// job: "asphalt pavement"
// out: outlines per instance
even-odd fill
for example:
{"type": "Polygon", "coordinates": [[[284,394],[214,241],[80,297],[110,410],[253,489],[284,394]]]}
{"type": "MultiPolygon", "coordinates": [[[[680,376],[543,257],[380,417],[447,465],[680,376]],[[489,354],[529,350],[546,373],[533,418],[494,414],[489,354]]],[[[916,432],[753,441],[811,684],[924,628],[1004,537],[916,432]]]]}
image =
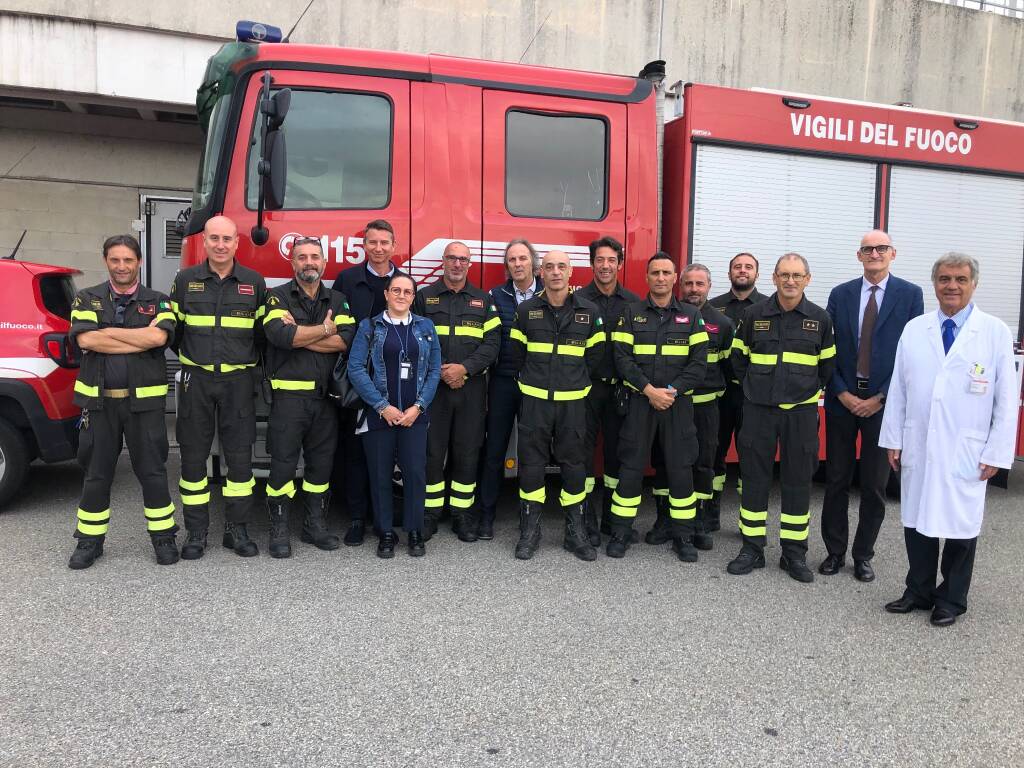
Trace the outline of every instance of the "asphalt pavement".
{"type": "MultiPolygon", "coordinates": [[[[86,572],[66,568],[82,472],[73,464],[32,467],[28,488],[0,516],[0,766],[371,766],[1024,766],[1024,465],[1011,474],[1010,490],[990,489],[987,519],[979,544],[969,612],[950,629],[932,628],[926,612],[894,617],[881,606],[901,594],[906,562],[897,504],[892,504],[876,549],[876,583],[860,584],[849,569],[804,586],[777,568],[779,550],[770,530],[767,568],[746,577],[729,576],[724,566],[739,549],[735,494],[725,496],[722,534],[697,564],[681,564],[667,547],[634,546],[624,559],[582,563],[563,550],[556,510],[547,517],[539,555],[527,563],[512,559],[517,530],[511,486],[492,542],[460,543],[446,528],[428,544],[426,558],[376,559],[373,542],[325,553],[298,542],[298,520],[293,521],[295,555],[287,561],[267,557],[264,515],[254,527],[262,555],[245,561],[220,547],[221,505],[215,501],[212,546],[203,560],[158,567],[145,534],[140,491],[123,457],[115,486],[111,529],[103,557],[86,572]]],[[[825,554],[816,520],[823,488],[815,486],[809,561],[814,568],[825,554]]],[[[637,527],[648,529],[654,512],[647,495],[637,527]]]]}

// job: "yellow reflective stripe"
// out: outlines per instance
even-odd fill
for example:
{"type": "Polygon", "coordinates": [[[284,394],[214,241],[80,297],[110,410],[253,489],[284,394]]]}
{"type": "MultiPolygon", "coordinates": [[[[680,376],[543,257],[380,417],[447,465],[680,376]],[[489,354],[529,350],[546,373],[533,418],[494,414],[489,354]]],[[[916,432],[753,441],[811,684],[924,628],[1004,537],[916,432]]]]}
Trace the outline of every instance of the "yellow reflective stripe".
{"type": "Polygon", "coordinates": [[[142,398],[164,396],[168,394],[169,388],[167,384],[158,385],[143,387],[139,387],[135,389],[135,394],[137,398],[142,398]]]}
{"type": "Polygon", "coordinates": [[[698,500],[709,500],[713,498],[713,496],[711,493],[701,492],[696,492],[696,497],[697,495],[698,500]]]}
{"type": "Polygon", "coordinates": [[[248,481],[242,482],[237,482],[227,479],[226,484],[222,492],[222,496],[227,497],[241,497],[251,495],[255,484],[255,479],[251,477],[248,481]]]}
{"type": "Polygon", "coordinates": [[[317,484],[310,482],[304,478],[302,484],[302,491],[309,493],[326,493],[329,489],[329,483],[317,484]]]}
{"type": "Polygon", "coordinates": [[[523,332],[517,328],[512,328],[510,331],[510,339],[518,341],[524,345],[528,343],[527,338],[523,332]]]}
{"type": "Polygon", "coordinates": [[[200,494],[181,494],[180,498],[183,505],[199,505],[209,503],[210,499],[210,494],[208,491],[200,494]]]}
{"type": "Polygon", "coordinates": [[[316,389],[316,382],[312,381],[294,380],[271,379],[271,385],[274,390],[301,391],[311,391],[316,389]]]}
{"type": "Polygon", "coordinates": [[[553,401],[571,401],[585,398],[591,389],[591,385],[581,390],[569,391],[554,391],[553,396],[553,401]]]}
{"type": "Polygon", "coordinates": [[[731,346],[731,350],[738,351],[742,352],[745,355],[749,356],[750,352],[746,344],[740,339],[738,337],[734,338],[731,346]]]}
{"type": "Polygon", "coordinates": [[[77,516],[80,521],[93,522],[103,522],[109,520],[110,512],[109,508],[99,512],[88,512],[78,507],[77,516]]]}
{"type": "Polygon", "coordinates": [[[688,520],[695,519],[696,515],[696,507],[694,506],[686,508],[680,508],[672,506],[669,511],[671,519],[676,520],[688,520]]]}
{"type": "Polygon", "coordinates": [[[696,493],[692,493],[687,498],[679,499],[669,496],[669,502],[671,506],[680,507],[687,507],[695,504],[697,500],[696,493]]]}
{"type": "Polygon", "coordinates": [[[716,352],[707,352],[707,362],[713,364],[719,362],[721,358],[720,353],[716,352]]]}
{"type": "Polygon", "coordinates": [[[694,395],[691,400],[695,404],[707,403],[713,401],[724,394],[724,390],[720,391],[694,395]]]}
{"type": "Polygon", "coordinates": [[[521,392],[526,395],[545,400],[549,399],[549,394],[554,401],[570,401],[585,398],[592,387],[588,386],[582,390],[552,391],[535,387],[519,382],[518,385],[521,392]]]}
{"type": "Polygon", "coordinates": [[[479,328],[467,326],[456,326],[454,334],[456,336],[465,336],[482,339],[484,334],[483,328],[479,328]]]}
{"type": "Polygon", "coordinates": [[[184,354],[179,353],[179,359],[182,364],[197,367],[212,372],[214,371],[214,366],[212,365],[201,364],[193,361],[184,354]]]}
{"type": "Polygon", "coordinates": [[[494,317],[484,322],[483,329],[485,333],[500,327],[501,323],[500,317],[494,317]]]}
{"type": "Polygon", "coordinates": [[[267,312],[265,305],[262,305],[256,310],[255,317],[257,319],[263,316],[267,312]]]}
{"type": "Polygon", "coordinates": [[[596,486],[596,481],[594,477],[590,477],[588,476],[585,481],[585,493],[589,495],[589,494],[593,492],[596,486]]]}
{"type": "Polygon", "coordinates": [[[470,508],[474,502],[474,497],[464,498],[460,497],[450,496],[449,501],[450,506],[457,508],[470,508]]]}
{"type": "Polygon", "coordinates": [[[170,301],[171,308],[175,315],[180,318],[182,315],[178,301],[170,301]]]}
{"type": "Polygon", "coordinates": [[[586,491],[575,493],[568,493],[564,488],[560,492],[559,500],[561,506],[569,506],[582,503],[586,497],[586,491]]]}
{"type": "MultiPolygon", "coordinates": [[[[247,363],[245,364],[221,364],[220,368],[223,373],[247,369],[255,366],[255,363],[247,363]]],[[[214,366],[199,366],[207,369],[212,370],[214,366]]]]}
{"type": "Polygon", "coordinates": [[[175,527],[175,521],[172,515],[159,520],[147,520],[147,531],[151,533],[163,531],[175,527]]]}
{"type": "Polygon", "coordinates": [[[782,362],[808,366],[817,366],[819,361],[818,355],[814,355],[791,352],[784,351],[782,357],[782,362]]]}
{"type": "Polygon", "coordinates": [[[171,312],[161,312],[156,315],[155,320],[156,323],[162,322],[164,320],[169,320],[173,322],[176,320],[175,314],[171,312]]]}
{"type": "Polygon", "coordinates": [[[657,344],[635,344],[633,348],[634,354],[641,355],[653,355],[657,354],[657,344]]]}
{"type": "Polygon", "coordinates": [[[641,502],[641,496],[639,495],[635,497],[622,497],[616,490],[612,495],[612,501],[615,503],[626,506],[637,507],[641,502]]]}
{"type": "Polygon", "coordinates": [[[350,315],[339,315],[335,317],[335,326],[348,325],[355,325],[355,318],[350,315]]]}
{"type": "Polygon", "coordinates": [[[274,488],[268,483],[266,487],[266,495],[273,498],[274,497],[287,496],[291,499],[295,494],[294,480],[290,480],[279,488],[274,488]]]}
{"type": "Polygon", "coordinates": [[[205,476],[201,481],[187,481],[183,479],[179,479],[179,486],[182,490],[199,491],[206,489],[208,485],[208,480],[205,476]]]}
{"type": "Polygon", "coordinates": [[[527,352],[547,353],[549,354],[553,352],[555,346],[551,343],[537,342],[527,342],[527,352]]]}
{"type": "Polygon", "coordinates": [[[441,482],[426,485],[425,490],[426,493],[443,493],[446,485],[444,480],[440,481],[441,482]]]}
{"type": "Polygon", "coordinates": [[[423,505],[427,508],[444,507],[444,500],[443,496],[441,497],[426,498],[423,505]]]}
{"type": "MultiPolygon", "coordinates": [[[[476,486],[475,482],[470,484],[462,483],[452,480],[450,484],[451,490],[458,493],[468,494],[474,493],[476,486]]],[[[443,483],[441,483],[443,491],[443,483]]]]}
{"type": "Polygon", "coordinates": [[[750,353],[749,355],[751,364],[772,365],[776,365],[778,361],[778,354],[750,353]]]}
{"type": "Polygon", "coordinates": [[[688,339],[688,344],[692,345],[700,343],[711,343],[708,334],[703,330],[695,333],[691,333],[688,339]]]}
{"type": "Polygon", "coordinates": [[[780,404],[779,407],[787,410],[795,407],[799,405],[812,404],[817,404],[821,395],[820,389],[817,393],[803,401],[791,404],[780,404]]]}
{"type": "Polygon", "coordinates": [[[530,396],[541,399],[548,399],[548,392],[547,390],[535,387],[519,382],[518,385],[521,393],[530,396]]]}
{"type": "Polygon", "coordinates": [[[277,319],[282,318],[287,314],[287,311],[283,309],[275,309],[266,313],[263,319],[263,324],[265,325],[273,320],[277,319]]]}
{"type": "Polygon", "coordinates": [[[669,488],[654,488],[652,492],[655,497],[669,497],[669,488]]]}
{"type": "Polygon", "coordinates": [[[448,336],[450,333],[450,327],[446,325],[435,325],[435,330],[438,336],[448,336]]]}
{"type": "Polygon", "coordinates": [[[634,341],[634,337],[632,333],[617,331],[611,333],[612,341],[629,345],[633,345],[634,341]]]}
{"type": "Polygon", "coordinates": [[[810,518],[810,512],[802,515],[780,514],[780,522],[783,523],[797,525],[808,525],[810,518]]]}
{"type": "Polygon", "coordinates": [[[779,535],[780,539],[784,539],[800,541],[807,539],[809,534],[809,526],[798,531],[788,529],[780,529],[779,535]]]}
{"type": "Polygon", "coordinates": [[[714,492],[719,492],[724,491],[726,477],[723,473],[723,475],[716,475],[713,479],[712,487],[714,492]]]}
{"type": "Polygon", "coordinates": [[[613,477],[605,474],[604,479],[604,487],[609,489],[613,489],[617,488],[618,484],[618,478],[613,477]]]}
{"type": "Polygon", "coordinates": [[[109,523],[107,522],[100,524],[89,524],[79,521],[77,524],[77,530],[81,533],[86,535],[95,536],[105,535],[108,531],[109,523]]]}
{"type": "Polygon", "coordinates": [[[144,514],[147,518],[156,519],[165,517],[168,515],[172,515],[175,510],[174,504],[173,503],[161,508],[152,508],[144,507],[144,514]]]}
{"type": "Polygon", "coordinates": [[[688,356],[689,352],[689,348],[688,345],[663,345],[661,348],[661,354],[667,356],[688,356]]]}
{"type": "Polygon", "coordinates": [[[250,329],[254,327],[255,322],[255,318],[246,318],[223,316],[220,319],[220,325],[223,327],[233,328],[250,329]]]}
{"type": "Polygon", "coordinates": [[[590,348],[606,341],[606,335],[604,330],[595,332],[591,337],[589,337],[586,343],[586,347],[590,348]]]}
{"type": "Polygon", "coordinates": [[[751,537],[757,537],[766,536],[766,527],[764,526],[756,527],[758,526],[747,526],[740,520],[739,527],[740,531],[743,535],[751,537]]]}
{"type": "Polygon", "coordinates": [[[740,516],[746,520],[755,521],[767,521],[767,511],[752,511],[740,506],[740,516]]]}
{"type": "Polygon", "coordinates": [[[822,360],[829,359],[836,355],[836,347],[833,343],[831,346],[821,350],[818,357],[822,360]]]}
{"type": "Polygon", "coordinates": [[[620,517],[634,518],[637,514],[638,508],[634,507],[624,507],[613,503],[610,508],[612,513],[620,517]]]}
{"type": "Polygon", "coordinates": [[[87,310],[73,310],[71,313],[71,317],[72,321],[78,320],[85,321],[90,321],[98,323],[98,316],[95,311],[87,310]]]}
{"type": "Polygon", "coordinates": [[[74,391],[85,396],[97,398],[99,397],[99,388],[96,386],[89,386],[80,380],[76,380],[74,387],[74,391]]]}
{"type": "Polygon", "coordinates": [[[556,350],[558,354],[569,356],[580,357],[584,356],[585,351],[583,347],[559,344],[556,350]]]}
{"type": "Polygon", "coordinates": [[[216,323],[216,317],[211,315],[196,315],[187,313],[183,315],[186,325],[192,326],[209,327],[214,327],[216,323]]]}
{"type": "Polygon", "coordinates": [[[519,496],[521,500],[544,503],[546,499],[546,488],[543,486],[538,489],[533,491],[526,491],[520,488],[519,492],[519,496]]]}

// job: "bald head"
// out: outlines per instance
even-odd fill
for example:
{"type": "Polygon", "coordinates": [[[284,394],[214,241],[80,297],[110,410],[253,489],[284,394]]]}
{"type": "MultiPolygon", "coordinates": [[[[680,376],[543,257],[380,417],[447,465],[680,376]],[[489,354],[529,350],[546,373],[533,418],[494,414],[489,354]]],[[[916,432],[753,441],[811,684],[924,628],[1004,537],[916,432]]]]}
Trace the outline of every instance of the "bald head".
{"type": "Polygon", "coordinates": [[[238,245],[237,225],[231,219],[225,216],[219,215],[209,219],[204,226],[203,239],[205,252],[211,268],[218,272],[230,270],[238,245]]]}
{"type": "Polygon", "coordinates": [[[566,252],[558,250],[551,250],[544,254],[541,265],[541,270],[546,294],[557,294],[567,291],[572,271],[571,260],[566,252]]]}

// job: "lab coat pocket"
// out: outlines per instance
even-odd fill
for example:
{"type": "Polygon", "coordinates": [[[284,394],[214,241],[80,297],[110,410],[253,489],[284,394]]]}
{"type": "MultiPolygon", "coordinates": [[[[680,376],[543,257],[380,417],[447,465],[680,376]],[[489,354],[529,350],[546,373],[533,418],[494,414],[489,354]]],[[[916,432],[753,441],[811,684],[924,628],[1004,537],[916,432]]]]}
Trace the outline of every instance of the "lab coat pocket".
{"type": "Polygon", "coordinates": [[[986,438],[982,433],[971,430],[962,430],[959,434],[955,449],[953,464],[953,475],[960,479],[980,482],[980,459],[986,443],[986,438]]]}
{"type": "Polygon", "coordinates": [[[921,445],[920,447],[916,428],[912,425],[905,425],[902,430],[902,446],[900,460],[901,467],[912,467],[918,464],[921,445]]]}

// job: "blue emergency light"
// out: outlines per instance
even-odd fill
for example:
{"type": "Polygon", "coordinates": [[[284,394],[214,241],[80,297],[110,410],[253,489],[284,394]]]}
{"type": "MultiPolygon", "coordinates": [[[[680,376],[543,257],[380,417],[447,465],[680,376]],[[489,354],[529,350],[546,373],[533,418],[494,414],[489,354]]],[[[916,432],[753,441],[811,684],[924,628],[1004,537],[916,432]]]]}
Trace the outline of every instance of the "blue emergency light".
{"type": "Polygon", "coordinates": [[[283,37],[281,28],[274,26],[251,21],[241,20],[236,23],[236,37],[239,42],[276,43],[281,42],[283,37]]]}

